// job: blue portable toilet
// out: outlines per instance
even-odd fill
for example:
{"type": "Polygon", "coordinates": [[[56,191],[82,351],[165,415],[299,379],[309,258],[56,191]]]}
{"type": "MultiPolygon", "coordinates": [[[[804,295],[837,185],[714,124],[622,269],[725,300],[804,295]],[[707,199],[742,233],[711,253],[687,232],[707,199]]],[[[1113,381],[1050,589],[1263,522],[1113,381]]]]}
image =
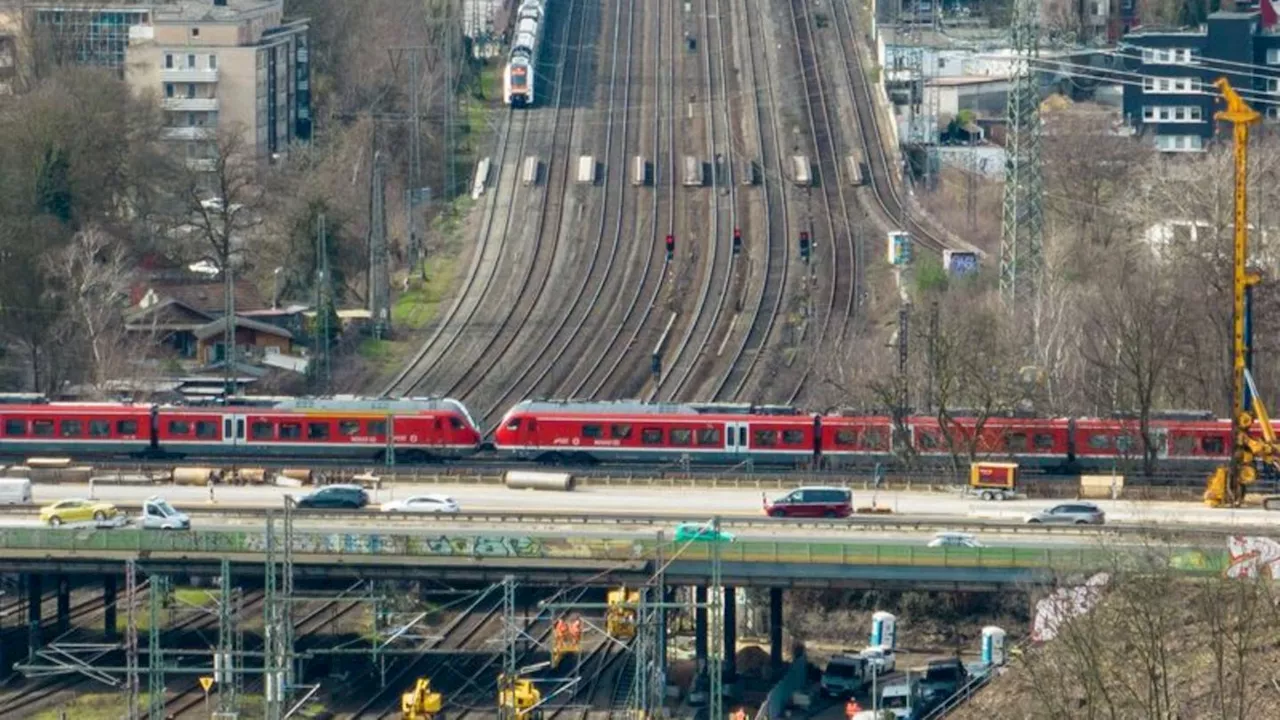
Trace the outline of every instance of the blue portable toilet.
{"type": "Polygon", "coordinates": [[[989,666],[999,666],[1004,664],[1006,659],[1005,645],[1006,633],[1002,628],[995,626],[985,626],[982,631],[982,648],[981,652],[982,662],[989,666]]]}
{"type": "Polygon", "coordinates": [[[881,646],[891,649],[896,649],[896,616],[888,612],[878,611],[873,614],[872,621],[872,628],[870,646],[881,646]]]}

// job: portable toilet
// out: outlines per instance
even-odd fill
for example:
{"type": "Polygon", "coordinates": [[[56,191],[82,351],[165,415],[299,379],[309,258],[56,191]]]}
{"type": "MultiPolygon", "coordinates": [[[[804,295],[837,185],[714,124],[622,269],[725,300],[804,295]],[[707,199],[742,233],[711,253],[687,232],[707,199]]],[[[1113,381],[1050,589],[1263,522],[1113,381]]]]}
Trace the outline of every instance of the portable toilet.
{"type": "Polygon", "coordinates": [[[892,649],[896,649],[896,616],[888,612],[878,611],[873,614],[870,646],[882,646],[892,649]]]}
{"type": "Polygon", "coordinates": [[[981,652],[982,662],[989,666],[999,666],[1004,664],[1006,659],[1005,645],[1006,631],[996,626],[985,626],[982,631],[982,648],[981,652]]]}

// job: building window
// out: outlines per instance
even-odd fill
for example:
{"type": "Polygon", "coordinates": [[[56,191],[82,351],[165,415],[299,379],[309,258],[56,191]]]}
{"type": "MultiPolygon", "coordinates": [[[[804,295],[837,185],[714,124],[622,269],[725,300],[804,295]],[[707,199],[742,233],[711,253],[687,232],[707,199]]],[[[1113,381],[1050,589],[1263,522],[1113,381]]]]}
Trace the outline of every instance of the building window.
{"type": "Polygon", "coordinates": [[[186,98],[196,98],[196,87],[194,83],[187,84],[186,98]]]}
{"type": "Polygon", "coordinates": [[[190,30],[190,36],[197,39],[200,35],[200,29],[197,27],[192,27],[190,30]]]}
{"type": "Polygon", "coordinates": [[[1268,93],[1280,93],[1280,78],[1266,78],[1266,88],[1268,93]]]}
{"type": "Polygon", "coordinates": [[[217,70],[218,66],[217,61],[217,56],[211,53],[208,57],[208,66],[209,70],[217,70]]]}
{"type": "Polygon", "coordinates": [[[173,69],[175,63],[173,54],[169,53],[165,53],[165,69],[173,69]]]}
{"type": "Polygon", "coordinates": [[[196,55],[190,53],[187,57],[187,69],[196,69],[196,55]]]}
{"type": "Polygon", "coordinates": [[[1202,148],[1202,138],[1198,135],[1157,135],[1155,138],[1157,149],[1164,152],[1199,152],[1202,148]]]}
{"type": "Polygon", "coordinates": [[[1202,112],[1200,106],[1143,106],[1143,118],[1145,122],[1160,122],[1164,123],[1177,122],[1200,122],[1202,118],[1202,112]]]}
{"type": "Polygon", "coordinates": [[[166,83],[164,87],[165,87],[165,95],[167,98],[171,98],[175,97],[175,88],[174,84],[170,83],[166,83]]]}
{"type": "Polygon", "coordinates": [[[1273,65],[1280,65],[1280,48],[1269,48],[1266,52],[1266,64],[1273,65]]]}
{"type": "Polygon", "coordinates": [[[1192,77],[1170,78],[1162,78],[1144,77],[1144,92],[1157,94],[1180,93],[1198,93],[1202,91],[1202,81],[1198,78],[1192,77]]]}

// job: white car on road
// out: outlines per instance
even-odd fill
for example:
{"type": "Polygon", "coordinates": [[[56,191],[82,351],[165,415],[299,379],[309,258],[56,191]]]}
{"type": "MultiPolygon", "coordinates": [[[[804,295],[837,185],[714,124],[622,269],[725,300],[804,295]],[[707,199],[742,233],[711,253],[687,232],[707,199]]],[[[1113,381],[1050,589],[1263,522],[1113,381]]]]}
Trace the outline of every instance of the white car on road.
{"type": "Polygon", "coordinates": [[[957,532],[941,532],[936,534],[932,540],[928,543],[927,547],[933,548],[942,547],[954,547],[977,548],[985,547],[972,534],[957,532]]]}
{"type": "Polygon", "coordinates": [[[383,512],[443,513],[459,513],[459,505],[453,498],[441,495],[421,495],[387,502],[382,504],[381,508],[383,512]]]}
{"type": "Polygon", "coordinates": [[[894,672],[896,665],[896,656],[892,649],[882,646],[870,646],[862,650],[859,655],[868,661],[868,665],[875,669],[877,674],[884,674],[894,672]]]}

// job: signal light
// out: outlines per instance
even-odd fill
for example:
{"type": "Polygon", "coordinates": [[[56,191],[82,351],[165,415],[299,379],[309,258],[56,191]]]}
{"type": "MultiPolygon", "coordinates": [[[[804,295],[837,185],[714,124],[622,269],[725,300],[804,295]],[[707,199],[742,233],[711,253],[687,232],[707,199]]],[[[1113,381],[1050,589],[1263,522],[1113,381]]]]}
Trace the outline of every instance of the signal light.
{"type": "Polygon", "coordinates": [[[665,242],[666,246],[667,260],[669,261],[673,259],[675,244],[675,240],[673,235],[668,235],[665,242]]]}
{"type": "Polygon", "coordinates": [[[799,240],[800,248],[800,253],[803,260],[807,262],[810,257],[810,249],[811,247],[809,235],[807,231],[801,231],[799,240]]]}
{"type": "Polygon", "coordinates": [[[733,252],[735,255],[740,253],[742,241],[741,238],[741,233],[739,228],[735,228],[733,235],[733,252]]]}

